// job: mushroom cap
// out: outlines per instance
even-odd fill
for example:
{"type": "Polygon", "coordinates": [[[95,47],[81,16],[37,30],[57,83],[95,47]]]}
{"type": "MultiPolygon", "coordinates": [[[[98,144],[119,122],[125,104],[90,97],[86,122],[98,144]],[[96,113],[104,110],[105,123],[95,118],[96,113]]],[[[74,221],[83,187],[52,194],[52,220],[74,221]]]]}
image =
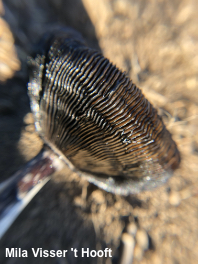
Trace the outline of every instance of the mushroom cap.
{"type": "Polygon", "coordinates": [[[30,80],[28,86],[31,107],[35,120],[35,128],[45,143],[57,153],[71,168],[87,178],[91,182],[108,191],[125,195],[151,189],[164,183],[179,165],[180,157],[177,147],[170,134],[156,110],[131,80],[99,52],[86,46],[81,38],[75,32],[61,29],[49,33],[42,39],[34,56],[29,60],[30,70],[30,80]]]}

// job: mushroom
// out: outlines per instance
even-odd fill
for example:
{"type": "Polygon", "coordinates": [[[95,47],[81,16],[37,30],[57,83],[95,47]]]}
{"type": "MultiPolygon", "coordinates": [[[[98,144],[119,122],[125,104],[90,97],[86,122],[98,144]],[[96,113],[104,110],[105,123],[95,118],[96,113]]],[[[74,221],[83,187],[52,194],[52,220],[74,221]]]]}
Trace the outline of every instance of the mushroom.
{"type": "Polygon", "coordinates": [[[5,183],[0,185],[0,210],[4,215],[6,209],[17,197],[17,192],[22,196],[29,194],[42,180],[46,181],[47,177],[65,164],[92,183],[107,191],[122,195],[136,194],[145,190],[150,190],[165,183],[179,165],[180,161],[180,155],[176,145],[156,110],[131,80],[99,52],[86,46],[83,40],[78,34],[71,30],[61,28],[47,32],[39,43],[33,56],[29,58],[30,78],[28,86],[31,108],[34,116],[36,130],[44,142],[44,146],[40,154],[27,164],[23,172],[18,172],[5,183]]]}

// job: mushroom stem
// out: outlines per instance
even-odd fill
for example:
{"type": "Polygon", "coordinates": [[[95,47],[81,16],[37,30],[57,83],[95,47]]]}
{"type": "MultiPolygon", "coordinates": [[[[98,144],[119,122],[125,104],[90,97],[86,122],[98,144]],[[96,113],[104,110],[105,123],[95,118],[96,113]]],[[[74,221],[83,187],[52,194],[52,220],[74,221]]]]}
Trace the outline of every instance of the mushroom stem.
{"type": "Polygon", "coordinates": [[[48,147],[45,145],[38,155],[31,160],[27,163],[23,167],[7,180],[0,184],[0,240],[5,233],[26,206],[43,186],[48,182],[50,178],[49,176],[55,172],[63,167],[63,163],[59,157],[48,147]]]}

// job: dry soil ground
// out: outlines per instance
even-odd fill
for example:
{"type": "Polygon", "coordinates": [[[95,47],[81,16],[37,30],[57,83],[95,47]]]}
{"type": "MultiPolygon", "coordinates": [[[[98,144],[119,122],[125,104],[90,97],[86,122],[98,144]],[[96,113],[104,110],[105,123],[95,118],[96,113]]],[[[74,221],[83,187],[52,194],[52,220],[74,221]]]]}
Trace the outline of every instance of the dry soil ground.
{"type": "Polygon", "coordinates": [[[182,159],[180,167],[166,185],[153,191],[125,198],[105,192],[87,183],[67,168],[53,178],[41,191],[23,212],[1,242],[0,259],[5,263],[65,263],[118,263],[120,251],[120,241],[128,237],[121,234],[128,229],[135,233],[136,228],[134,256],[133,263],[172,264],[198,263],[198,121],[198,18],[197,14],[198,4],[196,0],[66,0],[42,0],[5,0],[1,10],[3,17],[0,21],[0,174],[1,180],[8,177],[40,150],[43,144],[35,132],[26,89],[28,80],[26,58],[30,54],[32,47],[49,23],[60,23],[71,26],[81,32],[89,46],[100,49],[106,57],[127,73],[142,90],[146,96],[159,110],[179,147],[182,159]],[[44,258],[34,259],[31,253],[28,258],[15,258],[5,259],[5,247],[27,249],[36,248],[51,249],[86,248],[95,249],[112,248],[114,258],[75,258],[70,253],[67,258],[44,258]]]}

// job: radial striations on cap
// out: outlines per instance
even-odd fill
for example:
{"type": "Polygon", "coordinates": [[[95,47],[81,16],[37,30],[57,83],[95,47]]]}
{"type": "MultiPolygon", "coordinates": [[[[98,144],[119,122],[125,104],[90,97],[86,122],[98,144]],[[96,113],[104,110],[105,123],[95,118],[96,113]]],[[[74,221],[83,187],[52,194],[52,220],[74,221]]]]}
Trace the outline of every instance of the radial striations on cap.
{"type": "Polygon", "coordinates": [[[89,48],[76,36],[65,30],[59,30],[55,33],[50,34],[42,40],[42,47],[30,61],[31,74],[28,87],[32,110],[34,114],[36,129],[44,141],[57,153],[63,157],[66,163],[83,175],[91,182],[108,191],[126,195],[130,193],[137,193],[143,190],[149,190],[164,183],[178,166],[180,161],[180,156],[175,143],[172,139],[171,134],[167,131],[163,122],[157,111],[144,96],[141,91],[130,79],[99,52],[89,48]]]}

